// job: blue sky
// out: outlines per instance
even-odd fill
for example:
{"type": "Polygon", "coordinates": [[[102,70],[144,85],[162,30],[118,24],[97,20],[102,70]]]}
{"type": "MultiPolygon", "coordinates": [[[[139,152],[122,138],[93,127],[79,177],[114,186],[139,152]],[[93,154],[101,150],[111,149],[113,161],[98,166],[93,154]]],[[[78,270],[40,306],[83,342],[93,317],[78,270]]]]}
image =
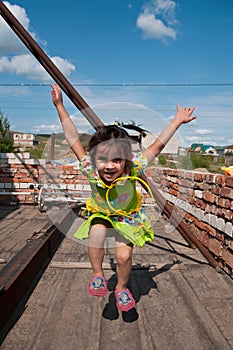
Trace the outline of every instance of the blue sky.
{"type": "MultiPolygon", "coordinates": [[[[233,49],[232,45],[233,31],[233,0],[151,0],[147,1],[135,0],[55,0],[43,0],[34,2],[28,0],[3,1],[19,20],[87,102],[105,123],[111,123],[117,120],[126,121],[133,120],[154,134],[158,133],[174,115],[176,102],[183,106],[195,106],[197,118],[192,124],[183,126],[179,131],[180,138],[185,146],[198,142],[215,145],[233,145],[233,49]]],[[[53,81],[16,36],[0,16],[0,110],[10,121],[12,129],[16,131],[42,133],[58,132],[61,130],[55,109],[51,102],[49,85],[53,81]]],[[[64,97],[68,112],[73,115],[78,128],[82,132],[91,129],[71,101],[64,97]]]]}

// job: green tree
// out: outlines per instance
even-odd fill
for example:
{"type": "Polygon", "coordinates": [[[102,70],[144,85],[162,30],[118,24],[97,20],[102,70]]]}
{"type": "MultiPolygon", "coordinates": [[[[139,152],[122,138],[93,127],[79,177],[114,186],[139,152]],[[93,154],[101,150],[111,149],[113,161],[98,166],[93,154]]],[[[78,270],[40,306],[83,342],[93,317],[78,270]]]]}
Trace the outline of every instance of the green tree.
{"type": "Polygon", "coordinates": [[[11,137],[9,132],[10,130],[10,123],[8,119],[6,118],[2,112],[0,112],[0,152],[6,153],[7,152],[13,152],[14,148],[13,145],[13,141],[11,137]]]}
{"type": "Polygon", "coordinates": [[[160,154],[158,157],[159,161],[159,164],[162,165],[166,165],[167,161],[165,156],[160,154]]]}
{"type": "Polygon", "coordinates": [[[212,162],[212,156],[200,154],[193,152],[191,152],[190,157],[192,163],[193,169],[198,168],[204,168],[209,169],[210,166],[212,162]]]}

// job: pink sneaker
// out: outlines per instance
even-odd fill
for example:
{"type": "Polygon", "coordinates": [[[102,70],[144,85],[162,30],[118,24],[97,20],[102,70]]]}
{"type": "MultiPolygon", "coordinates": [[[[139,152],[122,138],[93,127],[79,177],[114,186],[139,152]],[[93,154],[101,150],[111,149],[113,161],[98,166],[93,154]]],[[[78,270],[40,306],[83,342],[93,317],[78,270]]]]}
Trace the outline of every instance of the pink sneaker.
{"type": "Polygon", "coordinates": [[[97,297],[105,296],[108,294],[107,281],[105,277],[103,276],[98,276],[96,277],[92,277],[89,283],[88,294],[94,296],[99,296],[97,297]]]}
{"type": "Polygon", "coordinates": [[[116,304],[119,311],[128,311],[134,307],[135,305],[135,301],[129,289],[119,291],[115,290],[116,304]]]}

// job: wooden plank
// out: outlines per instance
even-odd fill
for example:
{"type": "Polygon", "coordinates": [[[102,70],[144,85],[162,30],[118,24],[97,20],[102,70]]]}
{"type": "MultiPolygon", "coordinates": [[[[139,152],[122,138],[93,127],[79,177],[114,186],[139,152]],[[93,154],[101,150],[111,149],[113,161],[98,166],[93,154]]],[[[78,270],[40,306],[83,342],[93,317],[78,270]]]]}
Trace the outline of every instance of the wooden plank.
{"type": "MultiPolygon", "coordinates": [[[[75,262],[67,261],[69,262],[59,261],[52,261],[49,266],[52,268],[71,269],[91,269],[91,263],[89,262],[75,262]]],[[[154,271],[162,269],[166,269],[167,264],[156,263],[140,264],[135,263],[132,265],[132,269],[137,270],[147,270],[154,271]]],[[[102,266],[104,270],[112,270],[116,269],[116,263],[103,262],[102,266]]],[[[184,264],[180,263],[179,264],[175,264],[171,266],[169,265],[169,270],[185,270],[187,269],[184,264]]]]}

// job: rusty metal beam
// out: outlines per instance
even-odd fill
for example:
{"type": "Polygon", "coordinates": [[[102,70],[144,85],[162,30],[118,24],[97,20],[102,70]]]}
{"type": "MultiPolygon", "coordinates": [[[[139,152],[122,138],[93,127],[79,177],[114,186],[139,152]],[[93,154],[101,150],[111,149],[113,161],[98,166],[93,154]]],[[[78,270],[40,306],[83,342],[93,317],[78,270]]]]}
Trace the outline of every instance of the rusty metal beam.
{"type": "MultiPolygon", "coordinates": [[[[95,129],[104,124],[86,102],[78,93],[65,77],[49,58],[16,18],[0,0],[0,13],[5,20],[25,45],[46,70],[62,89],[74,104],[86,118],[95,129]]],[[[185,222],[180,223],[180,217],[172,216],[171,208],[165,199],[161,195],[156,188],[152,185],[152,192],[160,208],[169,218],[172,217],[173,222],[178,231],[191,246],[195,245],[201,251],[212,267],[217,268],[218,264],[210,253],[201,243],[189,229],[185,223],[185,222]]]]}
{"type": "Polygon", "coordinates": [[[55,227],[51,225],[50,229],[46,230],[45,234],[38,239],[34,239],[26,244],[12,260],[1,270],[0,275],[0,333],[7,333],[8,329],[7,325],[17,307],[18,307],[24,296],[29,293],[35,283],[38,282],[38,278],[42,273],[51,259],[53,255],[65,236],[55,227]]]}

